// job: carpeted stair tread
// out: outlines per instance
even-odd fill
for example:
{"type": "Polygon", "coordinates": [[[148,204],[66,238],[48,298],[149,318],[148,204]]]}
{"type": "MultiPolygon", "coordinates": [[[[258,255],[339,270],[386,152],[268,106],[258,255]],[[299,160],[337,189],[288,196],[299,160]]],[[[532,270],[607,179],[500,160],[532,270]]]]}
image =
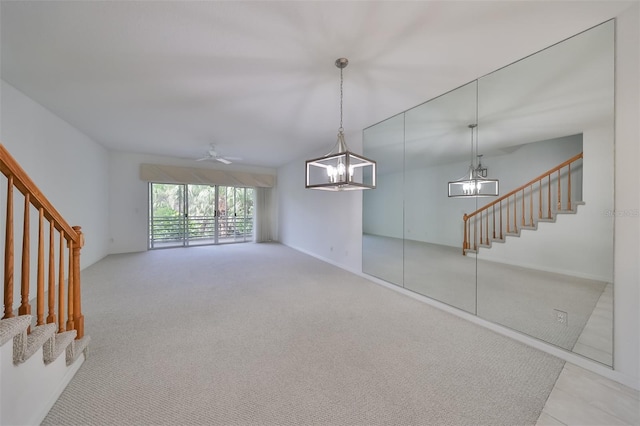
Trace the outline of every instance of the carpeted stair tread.
{"type": "Polygon", "coordinates": [[[73,364],[84,351],[86,355],[86,352],[90,340],[90,336],[86,335],[83,338],[71,341],[71,344],[66,347],[66,363],[68,366],[73,364]]]}
{"type": "Polygon", "coordinates": [[[25,362],[28,359],[40,348],[44,346],[54,335],[56,330],[56,324],[51,323],[35,327],[29,335],[25,332],[16,336],[14,339],[14,363],[17,364],[25,362]]]}
{"type": "Polygon", "coordinates": [[[31,315],[24,315],[16,317],[10,318],[0,320],[0,346],[3,345],[14,337],[26,331],[29,326],[31,322],[31,315]]]}
{"type": "Polygon", "coordinates": [[[66,332],[55,334],[53,338],[48,341],[45,344],[43,348],[43,356],[45,364],[48,364],[54,361],[64,352],[65,352],[68,346],[71,345],[75,338],[77,333],[74,329],[66,332]]]}

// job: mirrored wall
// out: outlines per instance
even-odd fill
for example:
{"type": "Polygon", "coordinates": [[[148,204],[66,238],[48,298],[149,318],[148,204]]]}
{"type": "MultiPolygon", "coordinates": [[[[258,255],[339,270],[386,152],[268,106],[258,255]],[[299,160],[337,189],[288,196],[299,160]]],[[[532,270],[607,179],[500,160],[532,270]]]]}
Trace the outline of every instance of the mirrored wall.
{"type": "Polygon", "coordinates": [[[613,303],[613,207],[614,89],[614,21],[609,21],[363,130],[365,156],[378,162],[378,187],[363,194],[363,272],[368,274],[597,361],[612,367],[613,303]],[[448,197],[447,183],[467,176],[471,165],[499,182],[498,197],[448,197]]]}

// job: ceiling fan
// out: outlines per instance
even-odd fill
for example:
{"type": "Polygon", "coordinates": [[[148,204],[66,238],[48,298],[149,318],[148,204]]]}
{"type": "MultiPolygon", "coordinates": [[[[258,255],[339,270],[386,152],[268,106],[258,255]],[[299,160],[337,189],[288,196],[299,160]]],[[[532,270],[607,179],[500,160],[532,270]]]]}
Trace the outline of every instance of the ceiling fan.
{"type": "Polygon", "coordinates": [[[233,160],[241,160],[240,158],[234,157],[224,157],[219,155],[216,150],[214,144],[210,144],[210,146],[204,157],[196,159],[195,161],[218,161],[225,164],[231,164],[233,160]]]}

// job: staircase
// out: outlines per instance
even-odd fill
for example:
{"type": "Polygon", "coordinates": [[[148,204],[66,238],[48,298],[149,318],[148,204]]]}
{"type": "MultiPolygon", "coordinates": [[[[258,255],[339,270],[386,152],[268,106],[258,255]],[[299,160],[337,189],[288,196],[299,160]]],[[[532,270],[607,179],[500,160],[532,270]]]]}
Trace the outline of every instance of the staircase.
{"type": "Polygon", "coordinates": [[[80,226],[71,227],[45,197],[5,148],[0,143],[0,170],[6,178],[6,212],[4,232],[4,259],[3,292],[4,312],[0,324],[0,425],[39,424],[84,360],[90,337],[84,335],[84,318],[81,305],[80,254],[84,239],[80,226]],[[15,257],[14,236],[17,230],[22,236],[22,250],[15,257]],[[32,235],[36,235],[37,252],[30,251],[32,235]],[[20,214],[17,228],[14,222],[16,210],[20,214]],[[38,218],[36,227],[31,225],[32,216],[38,218]],[[19,278],[19,287],[14,285],[14,278],[19,278]],[[23,202],[14,203],[14,197],[23,202]]]}
{"type": "Polygon", "coordinates": [[[520,236],[523,230],[537,230],[539,222],[555,222],[558,214],[575,214],[579,205],[584,205],[584,202],[575,200],[581,199],[581,186],[572,185],[572,179],[575,180],[581,170],[583,153],[579,154],[565,161],[535,178],[469,214],[463,216],[464,228],[463,255],[470,253],[477,253],[480,248],[490,249],[493,243],[506,243],[507,237],[520,236]]]}

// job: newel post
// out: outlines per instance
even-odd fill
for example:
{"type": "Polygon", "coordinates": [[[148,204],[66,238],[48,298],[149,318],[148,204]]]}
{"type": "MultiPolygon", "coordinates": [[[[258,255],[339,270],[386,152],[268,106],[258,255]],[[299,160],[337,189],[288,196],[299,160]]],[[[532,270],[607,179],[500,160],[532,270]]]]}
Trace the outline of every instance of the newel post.
{"type": "Polygon", "coordinates": [[[72,252],[73,260],[72,262],[73,266],[73,277],[74,283],[73,288],[74,310],[74,323],[77,334],[76,339],[81,339],[84,335],[84,318],[81,307],[81,290],[80,267],[80,255],[81,249],[84,245],[84,237],[80,226],[73,226],[73,228],[76,232],[78,236],[78,243],[73,245],[73,254],[72,252]]]}

